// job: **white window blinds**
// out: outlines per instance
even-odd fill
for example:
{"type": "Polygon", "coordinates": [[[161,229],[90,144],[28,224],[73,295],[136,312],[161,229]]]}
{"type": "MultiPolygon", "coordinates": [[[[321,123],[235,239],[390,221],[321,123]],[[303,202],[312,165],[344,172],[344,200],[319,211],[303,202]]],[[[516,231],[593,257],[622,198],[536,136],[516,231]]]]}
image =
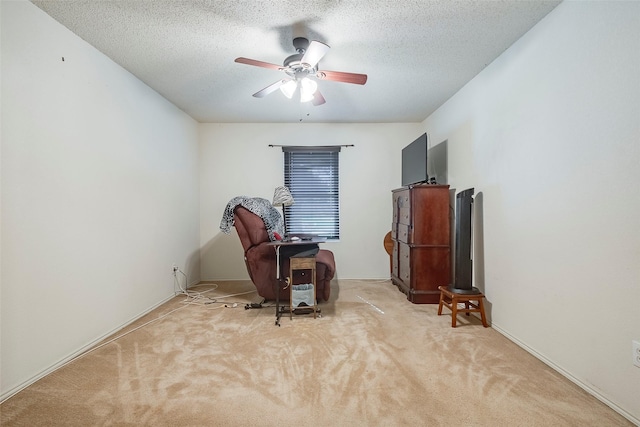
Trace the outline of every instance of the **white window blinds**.
{"type": "Polygon", "coordinates": [[[288,146],[282,148],[284,153],[284,174],[285,184],[292,193],[295,203],[284,208],[288,234],[313,234],[325,237],[329,239],[339,239],[339,146],[319,147],[294,147],[288,146]]]}

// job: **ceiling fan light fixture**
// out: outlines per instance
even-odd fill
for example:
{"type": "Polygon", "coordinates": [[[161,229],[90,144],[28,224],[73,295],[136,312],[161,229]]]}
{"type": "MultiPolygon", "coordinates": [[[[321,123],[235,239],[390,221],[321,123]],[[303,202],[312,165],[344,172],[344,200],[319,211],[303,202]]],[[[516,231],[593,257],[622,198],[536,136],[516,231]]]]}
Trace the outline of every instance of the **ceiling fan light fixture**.
{"type": "Polygon", "coordinates": [[[281,86],[280,87],[281,92],[288,98],[291,99],[293,96],[297,88],[297,82],[294,80],[289,80],[289,81],[281,86]]]}
{"type": "Polygon", "coordinates": [[[317,90],[317,84],[314,80],[304,77],[300,82],[301,88],[300,93],[301,91],[301,97],[300,102],[308,102],[314,100],[314,95],[317,90]]]}

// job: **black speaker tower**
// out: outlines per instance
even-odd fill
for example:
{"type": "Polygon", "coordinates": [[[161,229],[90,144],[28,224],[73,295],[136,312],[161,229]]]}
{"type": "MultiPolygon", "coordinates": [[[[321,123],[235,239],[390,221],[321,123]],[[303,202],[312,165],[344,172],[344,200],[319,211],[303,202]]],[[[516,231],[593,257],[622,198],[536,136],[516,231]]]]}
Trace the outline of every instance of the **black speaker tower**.
{"type": "Polygon", "coordinates": [[[454,284],[447,286],[451,292],[461,294],[476,294],[480,293],[479,289],[472,286],[473,267],[472,264],[472,210],[474,189],[472,188],[460,192],[456,196],[455,240],[455,250],[454,259],[455,265],[454,284]]]}

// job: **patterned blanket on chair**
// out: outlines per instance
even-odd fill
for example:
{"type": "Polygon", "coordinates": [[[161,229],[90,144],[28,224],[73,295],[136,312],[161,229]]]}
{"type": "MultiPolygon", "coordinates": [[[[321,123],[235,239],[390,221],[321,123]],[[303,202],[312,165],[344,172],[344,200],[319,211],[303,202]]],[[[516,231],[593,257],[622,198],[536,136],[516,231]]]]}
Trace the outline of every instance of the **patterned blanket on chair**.
{"type": "Polygon", "coordinates": [[[274,232],[277,232],[280,236],[284,236],[284,230],[283,219],[279,211],[266,199],[256,197],[252,198],[244,196],[238,196],[230,200],[226,207],[220,224],[220,228],[225,234],[229,234],[232,226],[234,225],[234,209],[239,205],[245,208],[251,212],[259,216],[263,221],[271,241],[275,241],[274,232]]]}

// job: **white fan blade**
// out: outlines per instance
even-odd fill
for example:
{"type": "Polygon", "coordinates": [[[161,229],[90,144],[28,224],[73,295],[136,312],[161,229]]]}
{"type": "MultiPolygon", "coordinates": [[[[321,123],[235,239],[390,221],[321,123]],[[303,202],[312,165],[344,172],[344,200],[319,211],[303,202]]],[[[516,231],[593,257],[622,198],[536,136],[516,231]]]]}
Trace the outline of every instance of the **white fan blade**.
{"type": "Polygon", "coordinates": [[[292,79],[282,79],[253,94],[254,97],[261,98],[275,91],[280,88],[280,87],[292,79]]]}
{"type": "Polygon", "coordinates": [[[308,64],[309,68],[314,68],[323,56],[327,53],[330,48],[329,46],[323,43],[316,41],[311,41],[301,60],[301,64],[308,64]]]}

